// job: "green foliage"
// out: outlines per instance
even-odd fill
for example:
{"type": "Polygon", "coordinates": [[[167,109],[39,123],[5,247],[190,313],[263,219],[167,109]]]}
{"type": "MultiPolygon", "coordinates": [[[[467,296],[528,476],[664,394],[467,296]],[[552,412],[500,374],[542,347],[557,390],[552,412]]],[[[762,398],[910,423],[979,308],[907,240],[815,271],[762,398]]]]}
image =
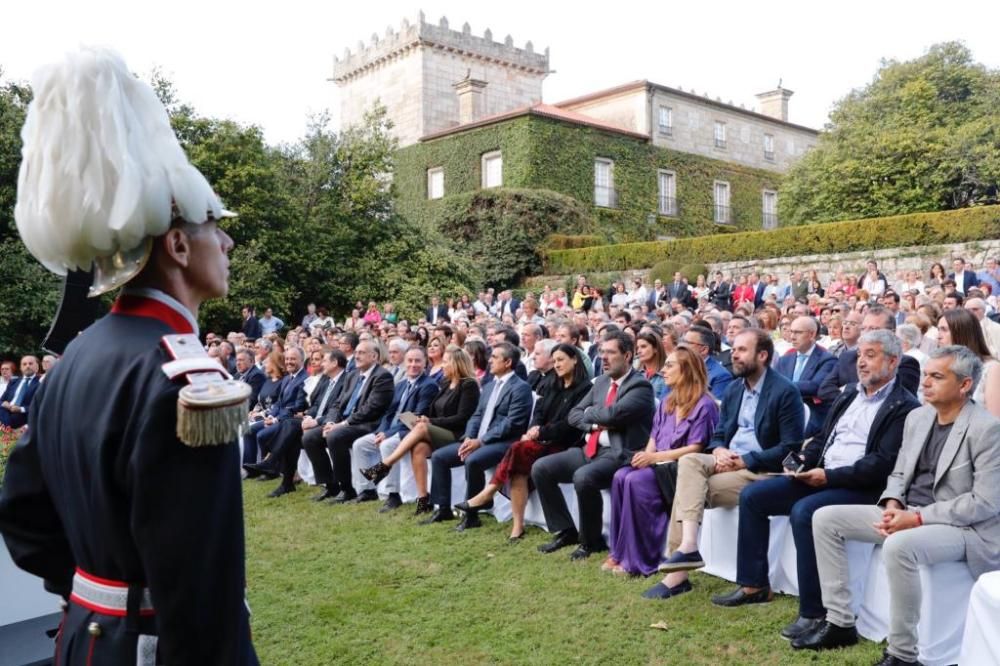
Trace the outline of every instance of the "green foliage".
{"type": "Polygon", "coordinates": [[[760,231],[668,241],[612,245],[572,250],[548,252],[545,270],[549,274],[563,274],[645,268],[667,259],[682,263],[709,263],[750,260],[777,257],[884,249],[888,248],[966,242],[1000,237],[1000,206],[986,206],[938,213],[923,213],[843,222],[787,227],[772,231],[760,231]]]}
{"type": "Polygon", "coordinates": [[[549,191],[502,188],[493,188],[449,197],[444,201],[440,222],[440,230],[458,246],[464,255],[470,257],[478,272],[478,283],[503,289],[512,286],[525,276],[539,271],[543,263],[539,251],[546,238],[555,231],[570,232],[578,231],[588,225],[589,217],[586,208],[570,197],[549,191]]]}
{"type": "Polygon", "coordinates": [[[680,267],[680,271],[682,275],[689,279],[693,286],[695,280],[698,275],[705,275],[707,278],[708,270],[706,264],[694,262],[696,263],[686,263],[680,267]]]}
{"type": "Polygon", "coordinates": [[[551,250],[574,249],[596,246],[604,244],[602,237],[594,234],[580,234],[576,235],[558,234],[552,234],[544,241],[544,250],[551,250]]]}
{"type": "Polygon", "coordinates": [[[26,428],[13,429],[4,425],[0,425],[0,487],[4,486],[3,485],[7,462],[14,447],[23,432],[26,428]]]}
{"type": "Polygon", "coordinates": [[[607,242],[628,242],[652,239],[659,235],[684,237],[716,232],[713,216],[713,181],[729,181],[735,229],[757,229],[762,227],[762,189],[777,189],[782,177],[778,174],[658,147],[640,139],[536,116],[524,116],[406,147],[398,151],[395,178],[402,213],[428,228],[440,224],[445,205],[442,200],[427,200],[427,168],[443,167],[445,193],[449,196],[479,190],[482,177],[481,157],[484,153],[499,150],[503,153],[503,184],[507,188],[546,189],[565,194],[592,208],[594,225],[585,231],[599,235],[607,242]],[[616,209],[594,207],[594,159],[599,157],[614,160],[613,177],[619,205],[616,209]],[[656,216],[658,207],[657,169],[673,170],[677,175],[678,217],[656,216]]]}
{"type": "Polygon", "coordinates": [[[650,269],[649,278],[650,281],[660,280],[664,284],[672,282],[676,272],[680,272],[685,275],[681,260],[669,259],[655,263],[650,269]]]}
{"type": "Polygon", "coordinates": [[[10,237],[0,243],[0,352],[5,354],[4,358],[15,357],[28,353],[39,354],[41,344],[54,316],[60,295],[61,279],[50,273],[28,253],[22,242],[17,237],[10,237]]]}
{"type": "Polygon", "coordinates": [[[884,61],[871,84],[840,99],[831,114],[831,121],[816,147],[792,168],[786,178],[779,201],[780,219],[788,225],[959,208],[979,203],[996,203],[1000,172],[1000,73],[974,62],[971,52],[959,42],[936,44],[922,57],[906,62],[884,61]]]}

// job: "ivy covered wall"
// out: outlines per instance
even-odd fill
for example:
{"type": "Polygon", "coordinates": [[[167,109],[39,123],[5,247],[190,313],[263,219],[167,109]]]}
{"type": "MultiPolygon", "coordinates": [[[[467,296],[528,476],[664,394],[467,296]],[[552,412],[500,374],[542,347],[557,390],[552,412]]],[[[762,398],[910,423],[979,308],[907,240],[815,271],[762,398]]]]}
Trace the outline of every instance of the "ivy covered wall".
{"type": "Polygon", "coordinates": [[[614,187],[617,193],[617,209],[593,207],[594,232],[615,243],[651,240],[658,236],[683,237],[762,228],[762,190],[779,188],[781,175],[659,147],[641,139],[537,116],[524,116],[403,148],[397,152],[394,180],[401,212],[411,218],[437,227],[447,198],[481,188],[481,155],[498,149],[503,155],[503,187],[553,190],[592,206],[594,199],[594,159],[599,157],[613,160],[614,187]],[[648,217],[658,209],[658,169],[676,172],[677,217],[657,216],[653,224],[648,217]],[[722,226],[713,223],[713,184],[718,179],[729,183],[733,224],[722,226]],[[427,200],[427,168],[444,167],[444,199],[427,200]]]}

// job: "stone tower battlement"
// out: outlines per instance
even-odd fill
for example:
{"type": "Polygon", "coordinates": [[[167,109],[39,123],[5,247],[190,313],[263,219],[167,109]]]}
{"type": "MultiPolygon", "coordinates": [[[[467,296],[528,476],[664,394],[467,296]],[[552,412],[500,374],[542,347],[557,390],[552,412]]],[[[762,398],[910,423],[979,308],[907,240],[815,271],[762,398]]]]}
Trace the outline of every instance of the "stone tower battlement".
{"type": "Polygon", "coordinates": [[[482,36],[474,35],[468,22],[459,30],[450,29],[447,17],[442,17],[437,24],[427,22],[423,12],[419,12],[414,22],[404,18],[397,30],[390,25],[381,36],[373,34],[367,44],[359,41],[354,51],[345,48],[341,57],[334,56],[332,81],[341,88],[341,124],[346,127],[361,122],[364,114],[377,100],[386,106],[401,146],[415,143],[421,136],[486,116],[541,102],[542,82],[549,73],[549,48],[537,53],[531,41],[518,48],[509,34],[502,43],[494,41],[492,32],[487,27],[482,36]]]}

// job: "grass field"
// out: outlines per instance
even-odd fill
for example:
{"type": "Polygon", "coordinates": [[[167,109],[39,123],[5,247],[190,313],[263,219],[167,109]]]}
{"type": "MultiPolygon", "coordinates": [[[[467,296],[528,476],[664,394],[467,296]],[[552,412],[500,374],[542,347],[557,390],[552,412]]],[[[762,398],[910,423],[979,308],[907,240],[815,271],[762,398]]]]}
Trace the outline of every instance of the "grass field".
{"type": "Polygon", "coordinates": [[[768,604],[733,609],[716,608],[708,597],[732,588],[732,583],[696,573],[693,592],[668,601],[648,601],[639,595],[658,579],[622,579],[599,571],[601,558],[569,562],[569,548],[547,556],[534,549],[549,538],[544,531],[530,527],[526,538],[515,546],[506,543],[509,526],[484,515],[484,528],[464,533],[453,533],[454,522],[420,527],[412,517],[412,504],[387,515],[376,514],[378,503],[333,507],[308,501],[315,491],[309,487],[275,501],[265,496],[276,483],[245,482],[247,565],[254,642],[262,664],[316,665],[349,664],[874,664],[881,656],[882,646],[865,641],[853,648],[823,654],[794,652],[777,632],[797,615],[796,599],[783,596],[768,604]],[[650,624],[666,622],[666,630],[650,628],[650,624]]]}

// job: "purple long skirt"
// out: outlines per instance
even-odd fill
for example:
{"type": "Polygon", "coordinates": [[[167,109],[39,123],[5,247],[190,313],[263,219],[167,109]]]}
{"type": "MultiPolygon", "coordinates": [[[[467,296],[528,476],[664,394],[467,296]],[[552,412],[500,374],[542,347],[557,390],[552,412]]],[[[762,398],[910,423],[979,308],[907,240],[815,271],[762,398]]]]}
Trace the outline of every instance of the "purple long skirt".
{"type": "Polygon", "coordinates": [[[626,572],[647,576],[655,573],[662,560],[668,523],[667,511],[652,468],[636,469],[628,465],[618,470],[613,478],[610,530],[610,554],[626,572]]]}

